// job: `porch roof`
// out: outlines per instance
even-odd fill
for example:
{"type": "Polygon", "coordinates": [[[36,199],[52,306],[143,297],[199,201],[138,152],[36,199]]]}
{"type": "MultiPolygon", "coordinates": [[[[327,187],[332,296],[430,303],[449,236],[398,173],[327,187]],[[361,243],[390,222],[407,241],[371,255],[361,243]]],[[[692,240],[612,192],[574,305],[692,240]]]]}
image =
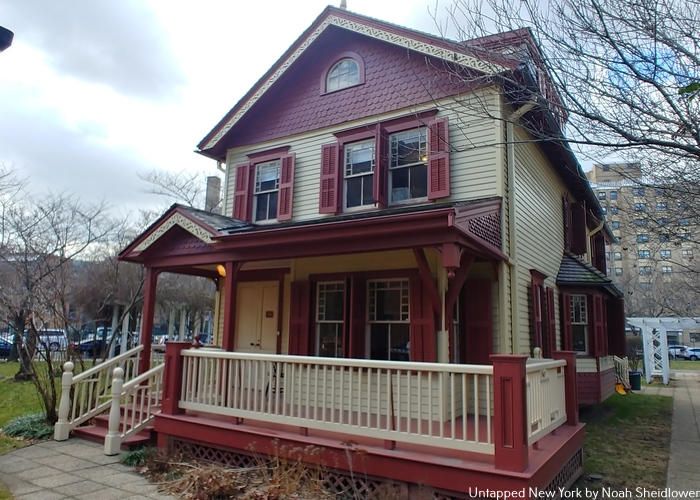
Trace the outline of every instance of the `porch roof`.
{"type": "Polygon", "coordinates": [[[491,260],[502,260],[506,258],[501,249],[500,198],[489,198],[476,201],[397,207],[376,211],[341,215],[310,220],[268,225],[243,222],[229,217],[175,204],[119,254],[121,260],[159,265],[167,261],[167,265],[200,265],[230,260],[261,260],[420,247],[455,242],[477,256],[491,260]],[[172,231],[176,225],[181,230],[172,231]]]}
{"type": "Polygon", "coordinates": [[[573,254],[565,253],[561,262],[556,281],[557,285],[562,286],[570,286],[599,287],[604,289],[612,295],[616,297],[621,297],[625,294],[604,274],[594,267],[583,261],[573,254]]]}

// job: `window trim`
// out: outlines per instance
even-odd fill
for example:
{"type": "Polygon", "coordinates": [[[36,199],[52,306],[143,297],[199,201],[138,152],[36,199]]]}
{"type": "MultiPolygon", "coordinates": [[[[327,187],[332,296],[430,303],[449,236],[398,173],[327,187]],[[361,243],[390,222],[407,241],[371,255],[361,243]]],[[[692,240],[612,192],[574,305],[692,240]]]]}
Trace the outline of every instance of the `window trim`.
{"type": "Polygon", "coordinates": [[[571,312],[570,314],[573,315],[573,307],[574,297],[584,297],[584,303],[585,305],[583,309],[586,315],[586,322],[574,322],[571,317],[567,318],[571,328],[571,345],[572,349],[576,354],[578,356],[591,356],[590,350],[591,344],[589,337],[591,333],[591,301],[588,294],[580,293],[572,293],[569,295],[570,303],[569,307],[571,312]],[[583,351],[574,349],[574,339],[573,326],[575,325],[585,325],[585,331],[584,338],[585,348],[583,351]]]}
{"type": "Polygon", "coordinates": [[[377,207],[377,200],[373,199],[371,203],[364,203],[360,205],[352,207],[347,206],[348,199],[347,192],[348,186],[347,180],[371,176],[372,178],[372,195],[374,190],[375,177],[378,173],[376,138],[368,138],[366,139],[344,143],[341,150],[341,163],[340,167],[342,172],[342,213],[349,213],[359,211],[363,211],[377,207]],[[346,164],[347,158],[346,152],[348,147],[353,144],[372,143],[373,152],[372,165],[372,170],[369,172],[347,175],[347,168],[346,164]]]}
{"type": "Polygon", "coordinates": [[[320,333],[319,324],[337,324],[341,325],[339,334],[340,338],[340,347],[341,355],[336,357],[346,357],[347,352],[345,342],[346,344],[347,313],[346,309],[347,305],[347,280],[336,279],[334,280],[320,280],[315,282],[314,291],[314,356],[320,356],[320,333]],[[341,320],[319,320],[320,304],[320,289],[322,285],[330,285],[328,284],[342,285],[342,302],[343,308],[341,320]]]}
{"type": "Polygon", "coordinates": [[[320,95],[328,95],[365,84],[366,80],[365,67],[363,58],[355,52],[346,51],[336,55],[321,73],[320,90],[320,95]],[[327,82],[330,71],[340,62],[345,59],[352,59],[358,66],[358,82],[352,85],[346,86],[338,89],[330,90],[327,89],[327,82]]]}
{"type": "MultiPolygon", "coordinates": [[[[428,150],[429,146],[428,141],[428,125],[419,125],[415,127],[405,128],[387,134],[387,146],[388,150],[387,167],[387,180],[386,184],[387,194],[387,206],[396,206],[419,203],[428,202],[428,150]],[[404,165],[397,167],[392,167],[391,162],[392,155],[391,148],[391,137],[395,135],[421,129],[423,129],[425,134],[425,161],[404,165]],[[392,201],[392,172],[396,170],[405,169],[409,169],[421,165],[425,166],[426,174],[426,195],[421,197],[409,198],[397,201],[392,201]]],[[[410,180],[409,182],[409,190],[410,188],[410,180]]]]}
{"type": "MultiPolygon", "coordinates": [[[[392,325],[407,325],[408,329],[408,358],[407,362],[411,362],[411,351],[410,347],[411,335],[411,287],[410,278],[406,277],[395,277],[391,278],[371,278],[367,279],[365,285],[366,289],[365,326],[365,358],[372,360],[371,353],[371,329],[373,324],[388,325],[388,340],[389,338],[388,350],[389,358],[385,361],[401,361],[391,359],[391,335],[392,325]],[[405,282],[406,286],[407,300],[407,318],[404,320],[401,319],[388,321],[386,320],[371,320],[370,315],[370,284],[380,282],[386,283],[395,282],[405,282]]],[[[398,289],[401,295],[403,292],[403,287],[398,289]]],[[[398,315],[402,315],[401,309],[398,315]]]]}
{"type": "MultiPolygon", "coordinates": [[[[257,219],[257,211],[258,195],[266,194],[277,193],[277,206],[279,207],[279,198],[281,175],[282,163],[281,156],[273,159],[269,159],[262,161],[259,160],[252,164],[253,175],[251,180],[252,188],[252,203],[251,222],[257,224],[261,225],[277,223],[278,219],[279,208],[276,209],[274,217],[260,220],[257,219]],[[270,164],[276,161],[278,164],[277,188],[273,190],[266,190],[261,192],[257,192],[257,186],[258,166],[265,164],[270,164]]],[[[269,211],[269,200],[268,202],[268,213],[269,211]]]]}

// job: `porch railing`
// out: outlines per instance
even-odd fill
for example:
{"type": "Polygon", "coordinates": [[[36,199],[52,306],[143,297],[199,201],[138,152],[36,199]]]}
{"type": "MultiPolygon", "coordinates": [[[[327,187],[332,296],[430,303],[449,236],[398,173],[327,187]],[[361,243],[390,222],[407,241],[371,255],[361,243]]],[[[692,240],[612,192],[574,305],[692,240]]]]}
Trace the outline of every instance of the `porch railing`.
{"type": "Polygon", "coordinates": [[[111,389],[114,369],[120,367],[124,372],[124,380],[130,380],[137,375],[140,357],[144,346],[140,345],[132,349],[92,367],[74,376],[73,374],[74,364],[69,361],[64,364],[64,371],[62,377],[62,390],[58,414],[58,420],[54,428],[54,439],[60,441],[68,439],[71,429],[107,410],[111,402],[111,389]]]}
{"type": "Polygon", "coordinates": [[[183,364],[179,408],[326,431],[332,431],[405,443],[418,444],[492,454],[494,449],[492,434],[493,400],[493,366],[399,362],[238,353],[198,349],[181,350],[183,364]]]}
{"type": "Polygon", "coordinates": [[[151,423],[155,414],[160,408],[164,364],[161,363],[142,374],[125,383],[123,377],[125,372],[120,368],[114,369],[114,379],[112,385],[112,397],[108,428],[108,432],[105,438],[104,449],[106,455],[119,454],[122,442],[130,436],[139,432],[151,423]]]}
{"type": "Polygon", "coordinates": [[[528,429],[527,430],[528,444],[531,444],[566,422],[565,377],[566,360],[538,360],[527,364],[526,377],[528,429]]]}
{"type": "Polygon", "coordinates": [[[617,356],[613,356],[616,378],[616,382],[622,384],[624,388],[629,390],[631,387],[629,377],[629,361],[627,357],[622,358],[617,356]]]}

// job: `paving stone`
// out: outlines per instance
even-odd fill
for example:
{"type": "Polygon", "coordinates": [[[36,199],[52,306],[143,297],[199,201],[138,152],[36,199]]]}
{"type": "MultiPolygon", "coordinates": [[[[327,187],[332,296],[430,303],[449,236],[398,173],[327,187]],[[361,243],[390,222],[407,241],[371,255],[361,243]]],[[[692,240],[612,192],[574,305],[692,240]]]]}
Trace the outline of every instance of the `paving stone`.
{"type": "Polygon", "coordinates": [[[2,480],[8,489],[12,491],[15,496],[31,493],[43,488],[30,482],[24,479],[22,479],[10,474],[2,475],[2,480]]]}
{"type": "Polygon", "coordinates": [[[7,474],[15,473],[29,469],[35,468],[38,466],[35,462],[25,459],[9,455],[5,455],[0,462],[0,472],[7,474]]]}
{"type": "Polygon", "coordinates": [[[93,467],[93,468],[82,470],[77,470],[73,472],[74,474],[84,478],[90,480],[98,482],[102,482],[105,478],[121,473],[109,467],[93,467]]]}
{"type": "MultiPolygon", "coordinates": [[[[139,493],[143,495],[149,495],[158,493],[158,489],[156,485],[149,484],[149,483],[144,484],[140,481],[134,481],[130,482],[128,481],[118,485],[113,485],[118,487],[127,491],[135,493],[139,493]]],[[[138,479],[141,479],[140,475],[138,479]]]]}
{"type": "Polygon", "coordinates": [[[50,466],[63,471],[68,471],[83,470],[99,466],[93,462],[71,457],[53,455],[53,456],[40,458],[35,460],[38,463],[50,466]]]}
{"type": "Polygon", "coordinates": [[[81,495],[95,492],[104,489],[104,485],[93,481],[85,480],[53,488],[53,490],[62,494],[73,496],[81,495]]]}
{"type": "Polygon", "coordinates": [[[31,482],[37,485],[47,488],[53,488],[64,485],[81,481],[82,479],[81,477],[66,473],[62,473],[54,475],[36,479],[32,479],[31,482]]]}
{"type": "Polygon", "coordinates": [[[114,470],[121,472],[137,473],[134,468],[135,467],[128,466],[121,463],[115,463],[105,466],[107,467],[114,470]]]}
{"type": "Polygon", "coordinates": [[[52,450],[37,446],[30,446],[23,448],[19,449],[13,452],[13,456],[30,459],[45,457],[54,455],[54,452],[52,450]]]}
{"type": "Polygon", "coordinates": [[[75,498],[87,500],[93,500],[97,499],[102,500],[121,500],[124,498],[129,496],[130,494],[121,489],[115,488],[106,488],[90,493],[75,496],[75,498]]]}
{"type": "Polygon", "coordinates": [[[109,486],[121,488],[131,492],[138,493],[148,485],[143,477],[139,475],[130,473],[115,472],[115,474],[92,480],[109,486]]]}
{"type": "Polygon", "coordinates": [[[18,472],[15,475],[20,478],[28,480],[33,480],[51,476],[54,475],[60,474],[63,472],[48,466],[44,466],[40,464],[35,464],[36,468],[28,469],[18,472]]]}
{"type": "Polygon", "coordinates": [[[41,490],[39,491],[33,492],[25,495],[17,496],[15,500],[60,500],[68,497],[59,493],[48,490],[41,490]]]}

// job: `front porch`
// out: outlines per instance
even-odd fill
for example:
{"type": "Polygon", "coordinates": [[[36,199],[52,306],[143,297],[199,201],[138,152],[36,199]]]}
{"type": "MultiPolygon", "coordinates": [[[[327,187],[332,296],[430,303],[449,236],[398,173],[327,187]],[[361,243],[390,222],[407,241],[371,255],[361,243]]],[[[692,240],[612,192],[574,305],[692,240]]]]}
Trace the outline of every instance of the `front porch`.
{"type": "Polygon", "coordinates": [[[167,347],[162,411],[154,419],[160,447],[195,446],[219,455],[227,450],[244,455],[277,455],[319,464],[337,471],[426,487],[449,494],[465,493],[468,487],[511,489],[534,487],[566,486],[581,473],[583,426],[578,423],[575,387],[575,356],[571,353],[557,353],[557,360],[528,360],[527,356],[493,355],[491,365],[398,362],[225,352],[219,349],[193,348],[187,343],[169,343],[167,347]]]}

